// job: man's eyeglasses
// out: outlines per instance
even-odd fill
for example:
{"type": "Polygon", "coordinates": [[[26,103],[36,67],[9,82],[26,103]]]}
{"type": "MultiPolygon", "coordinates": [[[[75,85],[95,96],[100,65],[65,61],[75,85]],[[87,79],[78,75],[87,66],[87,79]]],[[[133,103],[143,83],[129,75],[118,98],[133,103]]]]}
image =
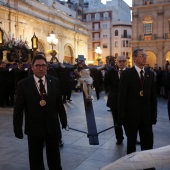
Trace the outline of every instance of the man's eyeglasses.
{"type": "Polygon", "coordinates": [[[43,69],[47,67],[47,65],[45,64],[39,65],[41,64],[37,64],[34,66],[38,69],[40,69],[42,66],[43,69]]]}
{"type": "Polygon", "coordinates": [[[123,63],[127,61],[125,60],[121,60],[117,61],[120,63],[123,62],[123,63]]]}
{"type": "Polygon", "coordinates": [[[137,55],[137,57],[142,57],[140,58],[148,57],[148,55],[146,54],[140,54],[142,55],[137,55]]]}

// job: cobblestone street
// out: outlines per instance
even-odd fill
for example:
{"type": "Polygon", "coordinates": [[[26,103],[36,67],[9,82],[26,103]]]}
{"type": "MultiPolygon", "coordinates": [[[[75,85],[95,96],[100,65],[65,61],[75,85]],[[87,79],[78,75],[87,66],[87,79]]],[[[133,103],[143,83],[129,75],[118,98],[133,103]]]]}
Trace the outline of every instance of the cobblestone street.
{"type": "MultiPolygon", "coordinates": [[[[126,153],[126,137],[122,145],[117,146],[114,132],[113,128],[109,130],[100,134],[99,135],[99,145],[89,145],[89,141],[86,134],[71,130],[68,131],[62,130],[64,145],[64,147],[60,149],[61,153],[61,158],[62,162],[63,170],[97,170],[125,155],[126,153]]],[[[29,170],[28,154],[27,147],[27,140],[25,135],[23,140],[16,139],[13,133],[12,114],[13,108],[0,108],[0,170],[29,170]]],[[[167,100],[162,98],[158,98],[158,121],[154,128],[154,148],[165,146],[170,144],[170,134],[169,136],[170,127],[167,110],[167,100]]],[[[72,97],[72,101],[65,104],[66,109],[68,118],[68,123],[70,127],[76,129],[87,132],[87,128],[86,119],[84,108],[83,97],[81,92],[73,92],[72,97]]],[[[103,91],[100,95],[100,99],[98,101],[93,90],[93,107],[95,115],[96,124],[98,132],[113,126],[112,117],[111,112],[107,111],[106,103],[107,97],[103,91]]],[[[158,170],[170,170],[170,165],[168,166],[156,168],[158,170]]],[[[137,150],[140,151],[140,145],[137,145],[137,150]]]]}

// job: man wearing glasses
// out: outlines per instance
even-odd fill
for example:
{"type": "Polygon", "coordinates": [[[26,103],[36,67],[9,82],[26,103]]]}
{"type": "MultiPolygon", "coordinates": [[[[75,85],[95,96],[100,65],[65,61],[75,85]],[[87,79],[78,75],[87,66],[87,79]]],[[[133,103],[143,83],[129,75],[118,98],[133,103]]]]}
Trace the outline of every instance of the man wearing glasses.
{"type": "Polygon", "coordinates": [[[48,166],[50,170],[62,170],[60,158],[59,146],[57,145],[58,141],[58,134],[57,130],[59,126],[59,122],[58,115],[59,115],[62,126],[62,128],[66,128],[67,124],[67,119],[65,109],[62,102],[61,91],[58,79],[52,76],[46,75],[47,69],[47,62],[45,57],[41,55],[37,55],[33,58],[32,65],[32,69],[34,74],[23,80],[18,83],[16,94],[16,100],[14,108],[13,123],[15,136],[20,139],[24,138],[23,137],[22,124],[23,126],[23,117],[25,117],[25,129],[24,133],[27,135],[28,141],[29,156],[30,170],[44,170],[43,151],[43,147],[45,142],[47,159],[48,166]]]}
{"type": "MultiPolygon", "coordinates": [[[[119,84],[120,79],[122,71],[126,70],[127,61],[126,56],[118,56],[117,59],[117,65],[118,69],[113,68],[113,69],[109,71],[104,80],[105,87],[107,87],[109,89],[108,94],[107,106],[110,108],[111,108],[112,115],[113,117],[113,121],[114,125],[116,125],[117,121],[118,121],[118,117],[117,104],[118,100],[119,84]]],[[[119,145],[121,145],[123,141],[124,137],[123,136],[123,130],[122,126],[115,126],[115,131],[116,140],[117,140],[116,144],[119,145]]]]}
{"type": "MultiPolygon", "coordinates": [[[[135,65],[131,68],[122,72],[120,82],[119,88],[118,107],[118,124],[121,125],[123,124],[125,126],[127,138],[127,154],[129,154],[136,151],[136,144],[137,134],[139,133],[140,140],[141,144],[141,150],[147,150],[153,148],[153,136],[152,125],[156,124],[157,120],[157,103],[155,89],[154,76],[153,72],[148,69],[144,69],[145,63],[146,65],[146,60],[147,56],[145,50],[141,49],[137,49],[133,51],[133,60],[135,65]]],[[[154,168],[150,168],[153,170],[154,168]]]]}

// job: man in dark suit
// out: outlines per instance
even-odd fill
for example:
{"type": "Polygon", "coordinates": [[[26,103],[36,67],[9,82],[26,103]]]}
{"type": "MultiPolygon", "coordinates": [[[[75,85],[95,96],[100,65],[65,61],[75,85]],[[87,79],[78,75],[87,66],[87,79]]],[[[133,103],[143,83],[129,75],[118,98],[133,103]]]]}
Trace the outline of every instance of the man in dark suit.
{"type": "Polygon", "coordinates": [[[8,70],[7,65],[4,61],[1,61],[0,64],[0,107],[5,107],[10,105],[9,96],[10,98],[9,92],[11,91],[10,87],[12,79],[10,79],[11,77],[11,73],[9,72],[13,69],[9,69],[8,70]]]}
{"type": "Polygon", "coordinates": [[[155,89],[154,76],[153,72],[147,69],[144,69],[144,65],[146,64],[146,60],[147,56],[143,49],[136,49],[133,53],[133,58],[135,66],[129,69],[122,72],[121,76],[119,89],[118,106],[118,124],[121,125],[123,124],[125,126],[127,138],[127,154],[131,153],[136,151],[136,142],[138,131],[140,138],[141,146],[141,150],[147,150],[153,148],[153,135],[152,124],[156,124],[157,118],[157,103],[155,89]]]}
{"type": "MultiPolygon", "coordinates": [[[[125,70],[126,68],[127,61],[126,56],[118,56],[117,59],[117,65],[118,69],[116,69],[114,68],[109,71],[108,72],[105,77],[104,82],[105,87],[108,89],[108,95],[107,106],[112,109],[111,110],[113,118],[114,125],[116,125],[117,121],[118,121],[118,117],[117,106],[118,100],[119,84],[121,73],[121,72],[125,70]]],[[[118,127],[119,126],[115,126],[115,133],[117,141],[116,144],[118,145],[122,144],[124,138],[123,135],[123,130],[122,126],[118,127]]]]}
{"type": "Polygon", "coordinates": [[[15,102],[13,119],[14,129],[15,136],[20,139],[24,138],[23,137],[22,127],[23,123],[23,116],[25,116],[25,131],[24,131],[28,138],[29,159],[30,165],[30,170],[44,170],[43,151],[43,147],[45,142],[47,159],[48,166],[50,170],[60,170],[62,169],[61,165],[59,147],[57,144],[58,142],[58,133],[57,128],[58,130],[59,123],[58,114],[62,125],[62,128],[66,128],[67,124],[67,119],[65,109],[63,105],[61,95],[61,91],[58,79],[49,75],[45,75],[47,70],[47,63],[46,59],[41,55],[37,55],[33,58],[32,65],[33,75],[19,82],[17,87],[16,96],[16,100],[15,102]]]}
{"type": "Polygon", "coordinates": [[[19,81],[28,77],[28,68],[24,68],[24,66],[22,62],[20,61],[18,62],[18,66],[14,71],[14,80],[15,90],[17,86],[17,85],[19,81]]]}

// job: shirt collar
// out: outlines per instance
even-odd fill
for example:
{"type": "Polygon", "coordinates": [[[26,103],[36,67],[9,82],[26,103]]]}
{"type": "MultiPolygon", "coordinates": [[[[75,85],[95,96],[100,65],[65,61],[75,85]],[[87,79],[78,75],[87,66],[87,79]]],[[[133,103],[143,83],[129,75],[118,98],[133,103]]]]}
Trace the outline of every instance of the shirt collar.
{"type": "MultiPolygon", "coordinates": [[[[35,80],[37,84],[40,79],[41,78],[39,78],[34,75],[33,74],[34,78],[34,80],[35,80]]],[[[41,79],[42,79],[44,84],[45,81],[45,77],[44,75],[41,79]]]]}
{"type": "Polygon", "coordinates": [[[119,72],[121,69],[123,72],[126,68],[126,67],[122,69],[119,68],[119,72]]]}
{"type": "Polygon", "coordinates": [[[135,64],[135,68],[138,73],[140,73],[141,70],[143,70],[143,73],[145,73],[144,66],[142,69],[137,66],[135,64]]]}

